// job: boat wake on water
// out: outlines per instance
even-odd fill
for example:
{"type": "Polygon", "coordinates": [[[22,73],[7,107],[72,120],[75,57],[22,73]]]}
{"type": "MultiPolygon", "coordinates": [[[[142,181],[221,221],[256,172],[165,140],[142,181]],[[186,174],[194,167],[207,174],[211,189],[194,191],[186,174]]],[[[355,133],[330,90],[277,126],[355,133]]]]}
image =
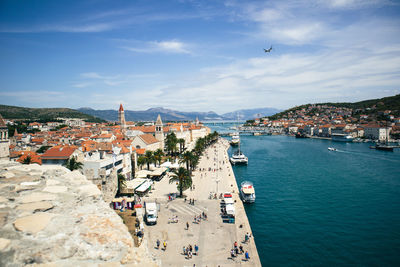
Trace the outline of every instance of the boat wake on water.
{"type": "Polygon", "coordinates": [[[342,150],[336,149],[333,151],[347,154],[358,155],[365,157],[373,158],[375,159],[384,160],[392,162],[400,162],[399,160],[397,160],[389,158],[384,157],[380,157],[376,155],[370,155],[372,154],[367,152],[363,152],[348,150],[342,150]]]}

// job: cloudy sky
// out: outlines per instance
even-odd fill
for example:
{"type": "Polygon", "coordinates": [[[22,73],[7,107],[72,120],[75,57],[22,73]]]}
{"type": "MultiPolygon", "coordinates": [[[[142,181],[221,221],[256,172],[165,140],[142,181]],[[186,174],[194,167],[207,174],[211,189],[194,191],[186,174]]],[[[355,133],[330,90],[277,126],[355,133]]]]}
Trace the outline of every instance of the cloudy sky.
{"type": "Polygon", "coordinates": [[[356,101],[400,94],[400,0],[275,0],[261,1],[223,0],[160,0],[104,1],[100,0],[58,1],[51,0],[31,1],[0,0],[0,104],[34,107],[91,107],[97,109],[117,109],[121,102],[127,110],[140,110],[159,106],[186,111],[212,111],[223,113],[245,108],[272,107],[283,109],[302,104],[333,101],[356,101]],[[273,47],[271,53],[264,53],[263,48],[273,47]]]}

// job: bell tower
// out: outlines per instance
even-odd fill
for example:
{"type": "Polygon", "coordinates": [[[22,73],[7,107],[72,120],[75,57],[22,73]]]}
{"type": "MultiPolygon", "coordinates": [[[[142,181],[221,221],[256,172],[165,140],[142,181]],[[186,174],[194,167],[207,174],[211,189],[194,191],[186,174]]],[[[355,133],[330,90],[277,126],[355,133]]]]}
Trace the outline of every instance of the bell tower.
{"type": "Polygon", "coordinates": [[[9,144],[10,146],[8,135],[8,128],[0,113],[0,159],[3,158],[8,158],[9,156],[9,144]]]}
{"type": "Polygon", "coordinates": [[[125,118],[124,111],[122,104],[120,104],[120,106],[118,114],[118,120],[121,127],[121,131],[124,133],[125,132],[126,124],[125,118]]]}
{"type": "Polygon", "coordinates": [[[157,120],[155,126],[155,138],[161,143],[160,147],[163,151],[164,149],[164,140],[163,125],[160,114],[159,116],[158,114],[157,120]]]}

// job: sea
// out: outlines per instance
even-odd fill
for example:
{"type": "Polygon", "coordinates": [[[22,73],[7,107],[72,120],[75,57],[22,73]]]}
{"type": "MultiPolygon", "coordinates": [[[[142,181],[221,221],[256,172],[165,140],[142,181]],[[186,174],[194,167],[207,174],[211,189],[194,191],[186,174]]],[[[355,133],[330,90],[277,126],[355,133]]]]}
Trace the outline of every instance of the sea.
{"type": "MultiPolygon", "coordinates": [[[[394,152],[371,150],[368,143],[346,143],[315,139],[302,139],[289,136],[259,136],[241,135],[241,149],[249,160],[248,166],[233,166],[238,186],[244,180],[253,181],[256,193],[256,203],[244,205],[255,239],[262,266],[400,266],[400,148],[396,148],[394,152]],[[327,147],[334,147],[338,151],[329,151],[327,147]]],[[[214,130],[223,131],[229,129],[227,125],[207,125],[214,130]]],[[[231,148],[227,153],[232,154],[235,149],[231,148]]]]}

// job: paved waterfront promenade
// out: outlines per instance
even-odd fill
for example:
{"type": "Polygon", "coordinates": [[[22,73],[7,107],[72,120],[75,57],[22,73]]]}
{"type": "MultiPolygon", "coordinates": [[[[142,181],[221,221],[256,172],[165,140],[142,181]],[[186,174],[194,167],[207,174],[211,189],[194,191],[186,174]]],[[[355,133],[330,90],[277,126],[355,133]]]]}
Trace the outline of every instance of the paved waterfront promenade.
{"type": "Polygon", "coordinates": [[[162,266],[216,266],[261,266],[253,236],[248,243],[244,243],[245,233],[252,233],[241,201],[238,194],[238,190],[233,172],[228,158],[227,151],[229,144],[225,139],[220,138],[216,144],[208,148],[201,159],[197,170],[193,174],[194,189],[185,191],[187,202],[179,198],[168,202],[168,194],[177,192],[176,183],[169,184],[169,178],[165,177],[155,184],[155,188],[144,201],[156,200],[160,205],[160,211],[157,225],[151,226],[145,226],[145,236],[150,253],[161,260],[162,266]],[[223,223],[220,214],[220,199],[209,199],[210,192],[219,194],[225,192],[232,192],[236,210],[236,223],[223,223]],[[242,246],[244,250],[249,252],[250,260],[246,262],[244,253],[232,258],[230,253],[235,241],[242,246]],[[199,245],[199,253],[188,259],[183,253],[183,247],[190,245],[199,245]],[[207,213],[207,220],[194,221],[194,217],[199,215],[203,212],[207,213]],[[169,223],[169,219],[178,215],[178,223],[169,223]],[[168,242],[166,250],[161,249],[164,241],[168,242]],[[161,243],[160,249],[156,249],[157,238],[161,243]],[[195,199],[195,205],[189,205],[189,199],[195,199]],[[219,169],[218,173],[213,169],[219,169]],[[190,225],[187,230],[187,223],[190,225]]]}

